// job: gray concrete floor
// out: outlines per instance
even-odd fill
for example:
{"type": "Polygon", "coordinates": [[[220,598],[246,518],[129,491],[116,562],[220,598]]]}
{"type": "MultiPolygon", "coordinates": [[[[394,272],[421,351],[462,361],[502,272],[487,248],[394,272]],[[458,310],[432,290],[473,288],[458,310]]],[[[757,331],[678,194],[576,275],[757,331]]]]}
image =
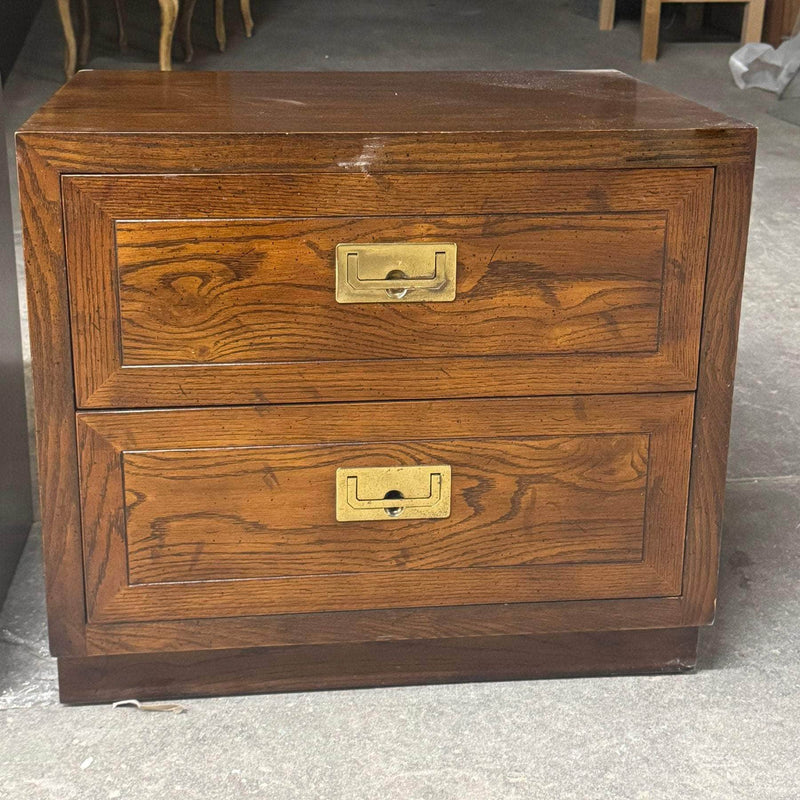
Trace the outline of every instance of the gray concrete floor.
{"type": "MultiPolygon", "coordinates": [[[[197,4],[195,69],[507,69],[615,67],[760,126],[760,135],[734,411],[718,621],[702,635],[699,669],[695,675],[483,684],[193,700],[182,716],[100,708],[63,708],[58,705],[54,663],[47,652],[38,536],[33,535],[0,620],[0,798],[202,798],[251,796],[269,798],[638,798],[771,799],[800,797],[800,592],[800,312],[800,129],[768,115],[774,96],[734,88],[726,64],[734,43],[665,43],[655,66],[638,63],[638,22],[623,19],[612,33],[598,32],[593,0],[397,0],[388,3],[371,0],[252,0],[257,26],[253,40],[244,40],[234,3],[229,4],[229,47],[224,56],[214,52],[209,2],[197,4]]],[[[60,34],[51,3],[46,3],[5,91],[11,125],[19,124],[60,85],[60,34]]],[[[156,3],[130,0],[132,53],[121,58],[114,52],[111,1],[95,2],[99,29],[91,67],[153,68],[156,3]]]]}

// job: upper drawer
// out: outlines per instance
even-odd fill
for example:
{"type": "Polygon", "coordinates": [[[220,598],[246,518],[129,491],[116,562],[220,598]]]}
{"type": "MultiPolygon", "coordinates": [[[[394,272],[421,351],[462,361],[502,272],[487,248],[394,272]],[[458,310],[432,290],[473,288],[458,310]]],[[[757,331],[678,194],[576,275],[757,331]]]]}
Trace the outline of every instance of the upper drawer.
{"type": "Polygon", "coordinates": [[[67,256],[78,405],[85,407],[190,405],[398,398],[549,394],[693,389],[695,383],[713,173],[712,169],[565,172],[345,175],[66,176],[63,180],[67,256]],[[451,242],[457,246],[454,300],[434,303],[423,293],[368,303],[336,301],[336,244],[451,242]]]}

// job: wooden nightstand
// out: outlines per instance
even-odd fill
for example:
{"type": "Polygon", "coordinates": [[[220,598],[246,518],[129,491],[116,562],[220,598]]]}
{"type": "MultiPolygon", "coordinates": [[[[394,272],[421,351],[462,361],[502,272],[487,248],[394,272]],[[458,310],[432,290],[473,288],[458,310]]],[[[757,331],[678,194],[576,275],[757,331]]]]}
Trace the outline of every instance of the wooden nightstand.
{"type": "Polygon", "coordinates": [[[30,298],[51,642],[59,661],[62,700],[72,702],[232,692],[687,669],[694,664],[697,628],[713,620],[732,382],[755,143],[754,129],[614,71],[532,73],[81,73],[29,121],[17,138],[30,298]]]}

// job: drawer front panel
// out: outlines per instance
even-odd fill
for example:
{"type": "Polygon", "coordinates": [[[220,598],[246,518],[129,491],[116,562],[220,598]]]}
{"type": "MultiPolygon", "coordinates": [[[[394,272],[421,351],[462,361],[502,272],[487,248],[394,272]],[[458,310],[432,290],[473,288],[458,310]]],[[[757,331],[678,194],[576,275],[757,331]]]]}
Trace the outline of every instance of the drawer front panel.
{"type": "Polygon", "coordinates": [[[309,401],[692,389],[695,385],[712,178],[712,170],[634,170],[597,172],[368,175],[72,176],[64,177],[67,266],[70,281],[77,396],[80,407],[234,404],[309,401]],[[413,292],[401,302],[338,304],[335,289],[335,251],[338,243],[451,242],[457,245],[456,291],[452,302],[413,302],[413,292]]]}
{"type": "MultiPolygon", "coordinates": [[[[535,439],[466,439],[457,441],[256,448],[231,452],[225,449],[125,454],[122,470],[126,494],[126,532],[130,581],[134,583],[253,578],[399,570],[446,569],[539,563],[641,560],[648,439],[643,433],[617,436],[546,437],[535,439]],[[451,492],[454,501],[448,519],[402,519],[402,501],[396,501],[398,518],[383,512],[383,520],[344,525],[335,521],[335,469],[351,467],[397,467],[417,464],[457,465],[451,492]]],[[[385,493],[399,490],[389,481],[385,493]]]]}
{"type": "Polygon", "coordinates": [[[415,367],[407,361],[419,358],[601,352],[620,353],[654,353],[658,351],[666,215],[659,213],[618,215],[425,217],[327,218],[274,221],[235,221],[117,222],[116,231],[122,365],[147,366],[276,362],[339,362],[352,360],[397,359],[402,370],[415,367]],[[336,244],[344,241],[391,242],[455,241],[458,246],[456,301],[392,304],[384,290],[384,303],[339,304],[335,299],[333,266],[336,244]]]}
{"type": "Polygon", "coordinates": [[[87,605],[92,623],[451,605],[680,595],[691,422],[692,396],[676,395],[423,402],[79,414],[87,605]],[[384,520],[336,522],[336,469],[446,464],[452,471],[450,515],[446,518],[407,519],[387,513],[384,520]]]}

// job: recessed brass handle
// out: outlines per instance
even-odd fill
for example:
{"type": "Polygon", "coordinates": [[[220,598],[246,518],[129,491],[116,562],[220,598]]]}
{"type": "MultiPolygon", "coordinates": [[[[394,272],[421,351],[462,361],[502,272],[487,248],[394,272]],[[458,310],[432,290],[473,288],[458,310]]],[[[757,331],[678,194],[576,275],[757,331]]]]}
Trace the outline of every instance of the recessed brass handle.
{"type": "Polygon", "coordinates": [[[456,286],[456,263],[457,249],[455,243],[381,243],[377,244],[339,244],[336,248],[336,300],[341,303],[414,302],[443,302],[455,300],[456,286]]]}
{"type": "Polygon", "coordinates": [[[430,466],[351,468],[339,468],[336,473],[337,493],[336,517],[338,521],[382,520],[391,519],[447,518],[450,514],[451,468],[446,465],[430,466]]]}

